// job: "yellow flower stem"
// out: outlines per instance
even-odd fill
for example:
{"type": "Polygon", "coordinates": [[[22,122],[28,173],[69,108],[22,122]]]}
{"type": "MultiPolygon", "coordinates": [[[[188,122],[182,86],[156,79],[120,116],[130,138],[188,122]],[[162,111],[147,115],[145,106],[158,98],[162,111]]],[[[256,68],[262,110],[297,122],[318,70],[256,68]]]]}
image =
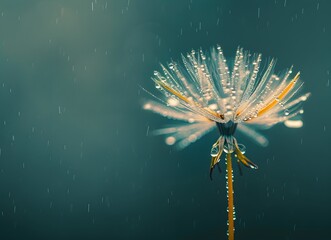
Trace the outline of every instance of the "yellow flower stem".
{"type": "Polygon", "coordinates": [[[228,240],[234,240],[234,208],[233,189],[233,177],[232,164],[231,153],[228,153],[227,156],[227,187],[228,194],[227,192],[228,198],[228,240]]]}

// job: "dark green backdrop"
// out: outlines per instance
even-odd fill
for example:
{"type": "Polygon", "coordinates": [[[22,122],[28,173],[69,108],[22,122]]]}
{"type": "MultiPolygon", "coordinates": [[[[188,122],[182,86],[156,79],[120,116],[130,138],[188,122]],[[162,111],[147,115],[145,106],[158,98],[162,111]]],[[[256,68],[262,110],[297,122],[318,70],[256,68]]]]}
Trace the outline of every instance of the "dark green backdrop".
{"type": "Polygon", "coordinates": [[[205,50],[219,43],[230,58],[239,45],[253,52],[261,52],[265,58],[270,56],[278,59],[278,70],[294,65],[294,71],[300,71],[306,91],[312,92],[312,98],[305,104],[304,127],[300,129],[288,129],[281,125],[265,132],[271,142],[269,147],[261,148],[243,137],[241,141],[247,146],[247,155],[259,165],[259,171],[245,170],[243,178],[235,172],[236,239],[263,240],[331,240],[330,146],[330,116],[331,89],[329,85],[331,62],[331,1],[271,0],[250,1],[146,0],[89,0],[1,0],[0,6],[0,239],[9,239],[143,239],[226,239],[226,196],[224,175],[218,176],[211,182],[208,176],[210,146],[215,140],[217,132],[210,134],[184,151],[178,152],[165,145],[161,137],[146,136],[147,129],[155,129],[170,121],[141,109],[141,101],[149,96],[140,89],[139,85],[154,91],[150,78],[161,63],[180,58],[180,53],[201,47],[205,50]]]}

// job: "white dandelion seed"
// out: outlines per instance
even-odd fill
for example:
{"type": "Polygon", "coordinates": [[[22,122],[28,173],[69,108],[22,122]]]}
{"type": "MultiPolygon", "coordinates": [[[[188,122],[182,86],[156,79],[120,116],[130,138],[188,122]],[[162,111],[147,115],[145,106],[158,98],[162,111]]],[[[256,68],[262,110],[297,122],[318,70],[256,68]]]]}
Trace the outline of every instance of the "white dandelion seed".
{"type": "Polygon", "coordinates": [[[145,103],[144,108],[169,118],[183,121],[183,123],[154,131],[155,135],[165,135],[167,144],[176,146],[180,149],[185,148],[215,128],[219,129],[220,137],[213,145],[211,151],[212,160],[210,166],[210,174],[219,162],[223,151],[227,154],[227,161],[228,197],[229,210],[228,231],[229,239],[233,239],[234,223],[231,155],[234,153],[238,163],[257,170],[257,166],[246,157],[234,135],[236,130],[240,131],[262,146],[268,145],[268,140],[261,134],[254,129],[259,128],[268,128],[279,123],[283,123],[288,127],[298,128],[303,125],[299,115],[303,113],[302,103],[308,99],[310,93],[297,95],[303,84],[299,79],[300,73],[295,74],[292,78],[292,67],[279,74],[274,73],[276,61],[273,59],[269,61],[263,71],[261,67],[262,59],[261,54],[252,54],[240,48],[237,49],[234,61],[229,65],[219,45],[217,48],[213,48],[206,55],[202,50],[196,51],[192,50],[187,56],[182,56],[182,63],[172,62],[166,67],[161,65],[162,73],[155,71],[153,79],[156,87],[161,93],[162,97],[155,97],[160,101],[149,101],[145,103]]]}
{"type": "MultiPolygon", "coordinates": [[[[303,85],[299,80],[299,72],[291,79],[292,67],[277,76],[274,71],[276,61],[272,59],[268,64],[265,71],[260,71],[261,61],[261,54],[251,54],[241,48],[237,49],[235,59],[231,71],[220,47],[210,49],[210,53],[205,55],[202,51],[193,51],[182,58],[183,65],[172,61],[167,67],[161,65],[162,73],[155,71],[153,80],[163,96],[160,102],[150,101],[145,103],[144,108],[172,119],[181,120],[187,123],[176,126],[176,144],[180,149],[189,145],[181,142],[192,143],[188,140],[192,133],[196,133],[197,140],[214,128],[218,127],[222,137],[226,139],[224,147],[233,153],[236,140],[233,136],[235,129],[249,136],[256,142],[263,146],[268,145],[268,140],[253,128],[268,128],[278,123],[284,122],[287,127],[298,127],[303,124],[288,124],[302,112],[301,103],[307,100],[309,93],[296,97],[298,91],[303,85]]],[[[167,131],[163,133],[168,136],[167,131]]]]}

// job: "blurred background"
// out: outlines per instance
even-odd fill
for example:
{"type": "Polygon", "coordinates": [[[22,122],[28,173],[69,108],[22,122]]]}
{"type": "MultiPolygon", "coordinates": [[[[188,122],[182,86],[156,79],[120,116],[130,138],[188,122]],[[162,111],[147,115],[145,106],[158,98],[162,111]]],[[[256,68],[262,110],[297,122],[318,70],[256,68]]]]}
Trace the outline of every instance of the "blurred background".
{"type": "Polygon", "coordinates": [[[233,57],[237,46],[278,59],[277,71],[294,65],[294,71],[301,71],[301,77],[305,81],[304,90],[313,94],[305,106],[303,129],[289,129],[281,124],[265,132],[271,142],[267,148],[261,148],[244,137],[239,139],[247,148],[247,155],[260,166],[256,172],[245,168],[242,178],[235,169],[236,239],[273,240],[331,239],[331,213],[330,146],[330,111],[331,91],[330,87],[331,51],[331,2],[324,0],[277,0],[263,1],[215,0],[211,1],[195,0],[88,0],[0,0],[0,239],[202,239],[226,239],[227,202],[224,176],[216,173],[213,181],[209,181],[210,147],[217,137],[217,132],[211,133],[185,150],[179,152],[164,144],[164,138],[149,135],[152,130],[168,124],[169,120],[142,110],[142,101],[150,97],[139,86],[155,92],[151,78],[154,70],[160,70],[160,64],[179,59],[181,54],[200,47],[205,50],[217,44],[221,45],[227,57],[233,57]]]}

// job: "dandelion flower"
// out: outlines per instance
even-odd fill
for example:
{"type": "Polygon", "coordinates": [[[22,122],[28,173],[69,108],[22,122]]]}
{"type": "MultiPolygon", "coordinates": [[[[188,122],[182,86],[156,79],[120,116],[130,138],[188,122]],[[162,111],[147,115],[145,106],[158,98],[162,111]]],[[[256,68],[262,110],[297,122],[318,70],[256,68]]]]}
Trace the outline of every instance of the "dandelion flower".
{"type": "Polygon", "coordinates": [[[245,156],[245,147],[237,141],[234,135],[237,130],[248,136],[257,143],[263,146],[268,145],[268,139],[255,130],[268,128],[279,123],[283,123],[288,127],[298,128],[304,125],[299,116],[303,113],[302,104],[309,97],[310,93],[299,95],[298,93],[304,83],[300,81],[300,73],[292,74],[292,67],[278,74],[274,72],[276,62],[273,58],[269,62],[262,64],[261,54],[252,54],[238,47],[233,63],[229,64],[223,54],[221,47],[213,48],[206,55],[202,50],[196,51],[192,50],[187,56],[182,55],[182,63],[172,62],[165,66],[161,65],[162,73],[155,71],[153,79],[156,87],[161,93],[161,98],[151,94],[157,99],[149,101],[144,104],[144,109],[154,112],[174,120],[179,120],[183,123],[153,131],[157,135],[165,135],[167,145],[174,145],[179,149],[183,149],[214,129],[218,129],[220,136],[212,146],[211,151],[210,177],[214,168],[220,161],[222,153],[226,152],[228,203],[228,234],[229,240],[234,240],[234,213],[233,196],[232,153],[237,159],[237,163],[253,169],[258,169],[256,165],[245,156]]]}

